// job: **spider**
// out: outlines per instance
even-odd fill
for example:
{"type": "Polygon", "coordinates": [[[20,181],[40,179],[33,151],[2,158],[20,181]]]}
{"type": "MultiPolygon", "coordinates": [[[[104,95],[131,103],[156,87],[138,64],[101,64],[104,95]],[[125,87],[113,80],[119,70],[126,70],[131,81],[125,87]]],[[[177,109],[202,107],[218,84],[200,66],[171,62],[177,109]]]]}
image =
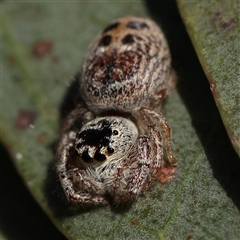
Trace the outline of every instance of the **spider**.
{"type": "Polygon", "coordinates": [[[62,123],[62,137],[57,152],[57,171],[64,191],[69,201],[96,204],[109,204],[109,197],[118,204],[133,200],[145,192],[155,180],[167,181],[173,177],[177,162],[172,152],[171,145],[171,129],[163,115],[159,111],[163,98],[169,95],[176,83],[176,75],[171,66],[171,58],[166,40],[161,30],[151,19],[128,16],[116,20],[106,28],[102,32],[91,45],[84,60],[79,80],[81,98],[74,109],[62,123]]]}

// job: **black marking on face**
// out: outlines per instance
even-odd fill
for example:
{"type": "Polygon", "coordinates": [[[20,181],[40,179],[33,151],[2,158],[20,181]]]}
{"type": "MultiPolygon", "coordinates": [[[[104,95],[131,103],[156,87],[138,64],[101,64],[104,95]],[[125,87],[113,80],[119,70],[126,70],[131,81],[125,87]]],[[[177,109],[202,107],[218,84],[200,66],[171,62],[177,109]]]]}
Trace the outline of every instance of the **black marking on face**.
{"type": "Polygon", "coordinates": [[[99,161],[101,162],[106,160],[106,158],[105,154],[101,153],[102,148],[106,146],[108,154],[113,154],[114,150],[110,145],[110,139],[112,135],[117,135],[118,131],[117,130],[113,130],[111,129],[109,121],[103,120],[89,126],[94,127],[83,131],[77,134],[77,139],[76,150],[80,149],[84,147],[85,149],[81,156],[83,161],[89,163],[93,162],[94,160],[99,161]],[[89,149],[92,148],[95,152],[93,157],[92,158],[89,154],[89,149]]]}
{"type": "Polygon", "coordinates": [[[105,46],[105,47],[110,45],[112,38],[110,35],[107,35],[103,37],[100,41],[98,45],[99,46],[105,46]]]}
{"type": "Polygon", "coordinates": [[[107,32],[114,29],[118,27],[119,23],[117,22],[118,23],[114,23],[110,25],[103,30],[103,33],[107,32]]]}
{"type": "Polygon", "coordinates": [[[118,131],[117,130],[113,130],[113,134],[116,135],[118,135],[118,131]]]}
{"type": "Polygon", "coordinates": [[[82,157],[83,161],[89,163],[93,162],[93,158],[91,157],[90,156],[88,152],[89,151],[85,151],[82,153],[82,157]]]}
{"type": "Polygon", "coordinates": [[[134,21],[130,21],[127,25],[127,27],[133,29],[138,30],[142,30],[146,28],[149,29],[149,27],[146,23],[142,22],[134,21]]]}
{"type": "Polygon", "coordinates": [[[138,36],[136,36],[136,38],[138,41],[142,41],[144,39],[142,37],[138,36]]]}
{"type": "Polygon", "coordinates": [[[122,44],[131,44],[135,42],[134,39],[133,35],[131,34],[127,34],[122,40],[122,44]]]}
{"type": "Polygon", "coordinates": [[[102,141],[102,145],[104,146],[108,146],[110,141],[108,140],[110,139],[104,138],[102,141]]]}
{"type": "Polygon", "coordinates": [[[76,135],[76,138],[79,138],[80,133],[79,131],[76,135]]]}
{"type": "Polygon", "coordinates": [[[96,151],[94,157],[95,160],[100,161],[105,161],[106,160],[106,156],[103,154],[102,154],[98,151],[96,151]]]}
{"type": "Polygon", "coordinates": [[[99,91],[96,89],[95,88],[94,95],[94,96],[98,97],[99,95],[99,91]]]}
{"type": "Polygon", "coordinates": [[[110,124],[109,121],[102,119],[104,120],[102,120],[99,122],[97,122],[101,124],[101,128],[106,127],[110,128],[110,124]]]}
{"type": "Polygon", "coordinates": [[[79,139],[82,139],[83,141],[81,143],[77,144],[77,147],[82,147],[83,145],[87,145],[93,147],[105,146],[107,141],[109,142],[108,138],[112,135],[112,131],[110,128],[106,127],[104,127],[104,128],[100,130],[98,129],[91,129],[85,130],[79,134],[79,139]]]}
{"type": "Polygon", "coordinates": [[[110,147],[108,147],[107,150],[109,154],[110,154],[114,153],[114,149],[110,147]]]}

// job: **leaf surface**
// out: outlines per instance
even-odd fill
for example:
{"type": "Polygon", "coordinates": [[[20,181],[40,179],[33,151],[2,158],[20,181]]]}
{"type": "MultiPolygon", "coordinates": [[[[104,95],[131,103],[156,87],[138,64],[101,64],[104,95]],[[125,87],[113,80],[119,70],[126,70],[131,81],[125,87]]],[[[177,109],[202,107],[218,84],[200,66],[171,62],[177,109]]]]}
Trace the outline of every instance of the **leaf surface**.
{"type": "Polygon", "coordinates": [[[183,19],[198,56],[201,64],[210,84],[210,88],[224,124],[232,144],[239,156],[240,156],[240,69],[240,25],[239,10],[240,8],[239,1],[234,0],[217,2],[218,1],[201,1],[191,2],[182,0],[178,0],[178,5],[183,19]]]}
{"type": "Polygon", "coordinates": [[[1,115],[2,123],[2,141],[10,153],[17,169],[35,199],[60,231],[69,239],[240,239],[240,217],[238,209],[240,208],[240,167],[237,155],[232,148],[211,95],[206,80],[173,2],[157,3],[157,1],[147,1],[145,5],[140,1],[130,2],[40,2],[28,3],[2,2],[3,22],[3,46],[2,107],[1,115]],[[164,106],[163,112],[173,130],[173,145],[178,163],[176,178],[166,185],[155,184],[145,196],[141,197],[130,206],[116,208],[112,206],[102,207],[83,207],[74,205],[67,202],[55,173],[54,164],[54,157],[60,133],[59,128],[62,111],[68,111],[71,106],[71,95],[75,77],[87,47],[94,37],[99,32],[112,20],[118,17],[129,14],[143,16],[150,14],[165,30],[173,56],[173,64],[179,76],[178,86],[164,106]]]}

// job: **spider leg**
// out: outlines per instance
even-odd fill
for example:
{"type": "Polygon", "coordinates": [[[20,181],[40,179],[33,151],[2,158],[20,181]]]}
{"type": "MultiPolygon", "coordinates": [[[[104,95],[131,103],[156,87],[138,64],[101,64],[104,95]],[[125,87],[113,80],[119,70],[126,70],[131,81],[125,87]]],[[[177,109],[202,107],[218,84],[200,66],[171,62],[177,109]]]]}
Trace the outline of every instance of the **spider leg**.
{"type": "Polygon", "coordinates": [[[154,148],[153,149],[153,159],[152,166],[153,164],[152,172],[151,176],[155,177],[162,168],[163,164],[163,139],[160,132],[158,131],[154,125],[150,125],[149,127],[149,131],[150,139],[152,143],[154,148]]]}
{"type": "Polygon", "coordinates": [[[150,187],[151,183],[157,179],[161,181],[160,182],[164,183],[168,181],[174,177],[175,175],[175,166],[167,166],[169,165],[164,166],[164,162],[163,143],[164,145],[163,138],[161,134],[161,133],[155,125],[150,125],[148,126],[150,139],[152,146],[152,153],[153,151],[151,163],[152,167],[150,168],[149,177],[145,183],[143,187],[142,192],[143,193],[150,187]]]}
{"type": "Polygon", "coordinates": [[[60,180],[64,191],[68,199],[74,202],[91,203],[96,203],[107,204],[108,202],[105,197],[97,195],[96,196],[92,195],[89,191],[87,192],[81,191],[81,189],[90,189],[90,191],[93,187],[91,183],[85,179],[83,180],[84,177],[79,173],[79,169],[78,168],[72,169],[69,170],[67,165],[68,165],[69,160],[72,158],[71,154],[73,154],[74,142],[68,134],[64,134],[61,142],[58,149],[57,154],[57,164],[56,166],[59,177],[60,180]],[[80,182],[81,180],[81,188],[73,185],[76,184],[80,182]]]}
{"type": "Polygon", "coordinates": [[[76,107],[76,108],[73,109],[63,121],[61,127],[61,129],[63,133],[68,131],[74,124],[77,121],[81,121],[81,125],[82,124],[93,119],[93,117],[94,117],[92,113],[84,107],[82,102],[79,102],[76,107]]]}
{"type": "MultiPolygon", "coordinates": [[[[116,203],[120,203],[125,202],[134,198],[141,194],[144,187],[149,178],[149,174],[151,170],[152,148],[151,143],[149,137],[140,135],[137,140],[137,145],[135,149],[133,150],[137,152],[137,153],[131,161],[131,163],[126,163],[126,166],[122,166],[122,169],[126,169],[122,171],[121,172],[121,176],[127,184],[125,188],[120,190],[116,189],[115,194],[114,192],[115,197],[115,199],[114,197],[116,203]],[[132,165],[127,165],[130,164],[132,165]]],[[[123,179],[119,179],[120,182],[123,179]]]]}
{"type": "Polygon", "coordinates": [[[151,122],[153,121],[151,120],[152,118],[155,122],[160,128],[161,132],[164,137],[164,144],[166,152],[167,157],[170,164],[173,166],[177,165],[177,161],[174,156],[172,152],[171,143],[171,129],[163,115],[160,113],[155,112],[154,110],[143,108],[142,108],[139,110],[141,115],[144,117],[144,121],[151,122]]]}
{"type": "Polygon", "coordinates": [[[155,123],[154,125],[155,119],[149,118],[145,113],[141,117],[145,117],[144,121],[147,127],[148,136],[144,135],[140,135],[138,138],[136,148],[133,149],[133,152],[136,152],[135,156],[128,162],[128,166],[124,166],[120,169],[123,169],[120,176],[127,182],[127,186],[125,187],[124,191],[120,191],[116,192],[115,196],[115,201],[118,203],[124,202],[133,199],[142,193],[146,191],[154,180],[158,179],[164,183],[170,179],[174,176],[175,166],[164,166],[163,151],[165,133],[161,132],[155,123]]]}

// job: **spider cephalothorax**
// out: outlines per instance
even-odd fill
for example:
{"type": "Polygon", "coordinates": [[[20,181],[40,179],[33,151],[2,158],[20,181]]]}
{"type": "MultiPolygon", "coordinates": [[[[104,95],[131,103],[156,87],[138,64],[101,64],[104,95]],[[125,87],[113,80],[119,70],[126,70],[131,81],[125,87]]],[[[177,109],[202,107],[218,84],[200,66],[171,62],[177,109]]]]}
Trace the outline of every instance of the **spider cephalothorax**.
{"type": "Polygon", "coordinates": [[[145,192],[154,180],[159,179],[164,182],[172,177],[175,168],[176,162],[171,149],[171,129],[162,114],[158,112],[162,99],[170,93],[176,82],[174,71],[171,67],[171,58],[167,44],[162,32],[155,23],[147,19],[129,16],[117,20],[103,31],[91,46],[83,64],[82,72],[80,80],[80,88],[83,101],[78,102],[75,108],[63,122],[62,136],[57,153],[57,170],[66,196],[71,201],[87,203],[108,203],[109,194],[118,204],[133,199],[145,192]],[[79,120],[83,126],[77,127],[79,120]]]}

